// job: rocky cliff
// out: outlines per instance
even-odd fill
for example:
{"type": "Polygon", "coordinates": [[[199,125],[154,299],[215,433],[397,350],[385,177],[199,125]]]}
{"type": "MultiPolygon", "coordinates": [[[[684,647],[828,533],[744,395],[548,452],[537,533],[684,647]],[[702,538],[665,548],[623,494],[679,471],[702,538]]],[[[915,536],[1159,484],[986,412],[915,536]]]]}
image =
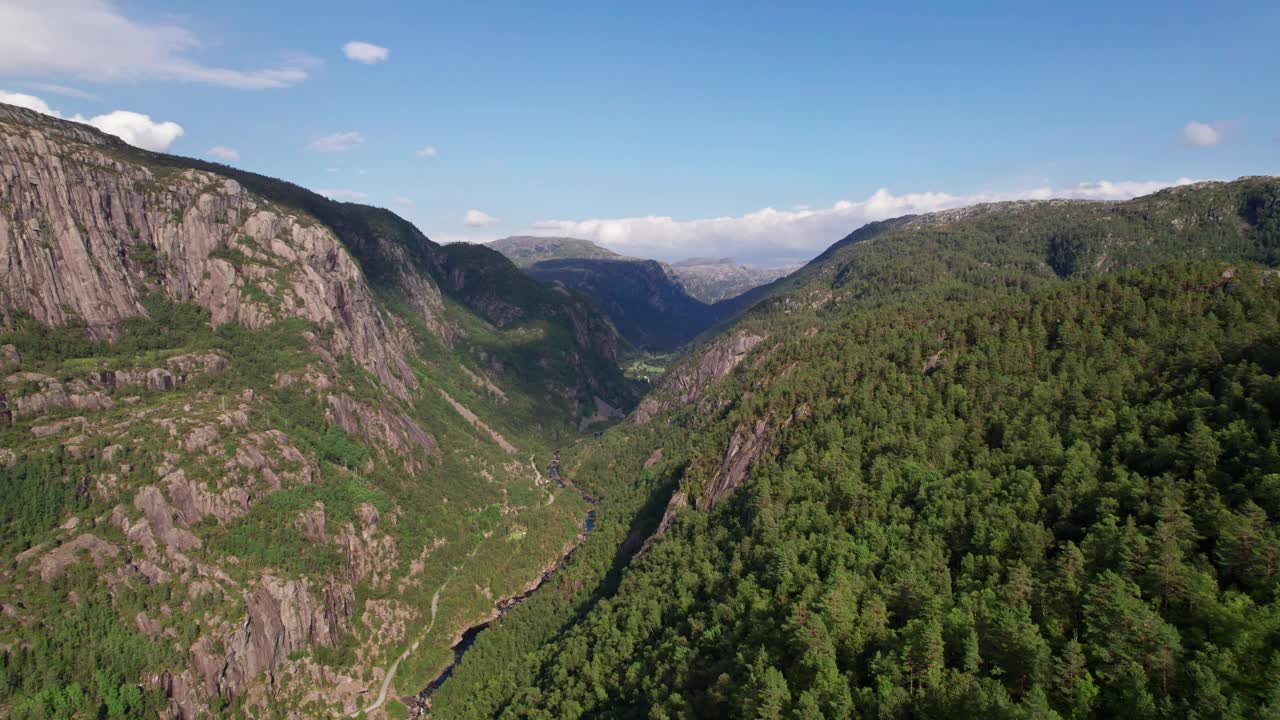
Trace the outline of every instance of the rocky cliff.
{"type": "Polygon", "coordinates": [[[61,662],[59,680],[34,695],[0,693],[0,714],[23,716],[53,695],[91,715],[126,695],[134,714],[191,718],[212,715],[346,716],[383,677],[387,662],[436,621],[464,626],[480,598],[516,588],[550,559],[542,556],[576,534],[576,501],[542,502],[549,493],[511,452],[540,453],[598,414],[600,406],[631,408],[633,391],[616,365],[618,339],[610,323],[582,297],[545,288],[491,249],[439,245],[385,209],[333,202],[291,184],[210,163],[144,152],[87,127],[0,104],[0,521],[5,567],[0,576],[0,652],[11,671],[36,678],[40,669],[61,662]],[[93,661],[50,660],[47,637],[76,632],[67,608],[98,614],[97,634],[75,641],[93,661]],[[440,619],[432,597],[451,576],[471,597],[446,598],[440,619]],[[89,694],[62,697],[68,676],[89,694]]]}

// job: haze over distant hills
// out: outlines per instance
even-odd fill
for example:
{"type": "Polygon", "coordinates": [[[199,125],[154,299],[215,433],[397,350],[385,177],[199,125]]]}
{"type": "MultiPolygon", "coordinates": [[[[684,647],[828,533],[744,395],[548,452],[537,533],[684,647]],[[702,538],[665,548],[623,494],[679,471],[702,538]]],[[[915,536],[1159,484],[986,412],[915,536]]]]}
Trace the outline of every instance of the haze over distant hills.
{"type": "Polygon", "coordinates": [[[717,307],[721,303],[777,279],[800,267],[755,268],[742,265],[730,258],[691,258],[673,263],[625,256],[584,239],[553,237],[516,236],[493,241],[488,246],[504,254],[532,276],[545,281],[558,283],[590,296],[613,322],[622,336],[638,349],[660,351],[675,349],[730,314],[730,307],[717,307]]]}
{"type": "MultiPolygon", "coordinates": [[[[689,295],[705,303],[711,304],[734,297],[755,287],[768,283],[801,267],[804,263],[794,263],[777,266],[744,265],[729,257],[693,257],[670,263],[657,261],[671,278],[681,285],[689,295]]],[[[563,237],[513,236],[493,241],[488,246],[504,254],[518,266],[526,268],[543,261],[573,259],[603,259],[639,261],[644,259],[620,254],[589,240],[563,237]]]]}

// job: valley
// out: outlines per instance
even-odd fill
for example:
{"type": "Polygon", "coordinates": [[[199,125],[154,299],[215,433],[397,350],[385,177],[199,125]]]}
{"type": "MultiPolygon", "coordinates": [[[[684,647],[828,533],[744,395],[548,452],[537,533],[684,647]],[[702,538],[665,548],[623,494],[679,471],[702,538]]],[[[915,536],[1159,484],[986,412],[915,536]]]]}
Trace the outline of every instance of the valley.
{"type": "Polygon", "coordinates": [[[6,717],[552,718],[847,717],[1252,717],[1280,709],[1280,534],[1280,178],[1180,184],[1126,200],[1021,200],[975,204],[861,224],[802,267],[766,272],[707,258],[672,265],[622,256],[581,239],[519,236],[488,245],[434,242],[401,215],[221,164],[142,150],[84,124],[0,104],[0,709],[6,717]]]}
{"type": "Polygon", "coordinates": [[[488,244],[505,255],[533,277],[583,294],[605,313],[620,334],[641,355],[677,352],[706,331],[733,318],[745,305],[742,299],[751,290],[768,284],[799,268],[800,264],[774,268],[750,268],[727,258],[692,258],[672,264],[622,256],[587,240],[569,238],[521,237],[504,238],[488,244]]]}

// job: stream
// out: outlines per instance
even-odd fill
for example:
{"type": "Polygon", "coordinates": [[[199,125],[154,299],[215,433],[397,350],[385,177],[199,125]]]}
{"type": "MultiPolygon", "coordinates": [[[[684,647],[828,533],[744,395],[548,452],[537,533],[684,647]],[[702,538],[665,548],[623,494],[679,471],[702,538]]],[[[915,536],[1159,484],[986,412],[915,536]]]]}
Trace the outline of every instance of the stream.
{"type": "MultiPolygon", "coordinates": [[[[497,615],[493,619],[467,628],[457,643],[452,646],[454,657],[450,664],[417,695],[406,700],[411,718],[427,717],[430,706],[430,696],[450,678],[466,653],[474,644],[478,636],[491,625],[517,607],[536,592],[573,556],[577,548],[577,544],[552,567],[544,572],[534,587],[526,592],[500,601],[496,606],[497,615]]],[[[556,451],[547,469],[549,479],[555,480],[561,488],[573,488],[591,507],[584,519],[584,531],[578,543],[594,528],[598,500],[565,482],[559,472],[560,453],[556,451]]]]}

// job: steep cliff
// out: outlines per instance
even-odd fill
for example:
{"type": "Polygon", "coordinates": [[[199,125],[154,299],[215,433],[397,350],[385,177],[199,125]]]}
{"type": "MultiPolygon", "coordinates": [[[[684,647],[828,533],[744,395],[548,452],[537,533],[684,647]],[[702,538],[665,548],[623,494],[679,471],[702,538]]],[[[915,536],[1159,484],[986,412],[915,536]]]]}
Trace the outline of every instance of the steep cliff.
{"type": "Polygon", "coordinates": [[[387,210],[334,202],[287,183],[219,165],[140,151],[88,127],[0,104],[0,530],[0,648],[7,676],[24,678],[0,694],[0,714],[27,718],[55,705],[89,717],[122,707],[130,715],[274,714],[297,717],[346,715],[381,681],[389,658],[422,641],[423,673],[449,633],[422,637],[431,622],[463,627],[490,594],[511,594],[578,532],[583,503],[571,494],[555,503],[515,452],[547,455],[604,406],[631,408],[633,391],[616,365],[617,338],[609,322],[580,297],[542,286],[491,249],[439,245],[387,210]],[[453,578],[437,618],[433,598],[453,578]]]}

